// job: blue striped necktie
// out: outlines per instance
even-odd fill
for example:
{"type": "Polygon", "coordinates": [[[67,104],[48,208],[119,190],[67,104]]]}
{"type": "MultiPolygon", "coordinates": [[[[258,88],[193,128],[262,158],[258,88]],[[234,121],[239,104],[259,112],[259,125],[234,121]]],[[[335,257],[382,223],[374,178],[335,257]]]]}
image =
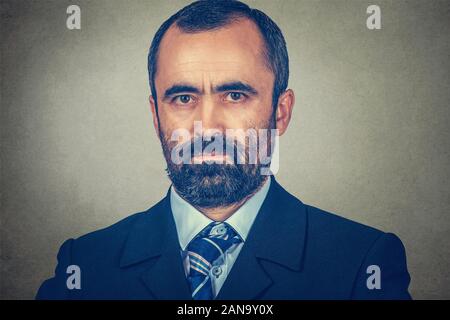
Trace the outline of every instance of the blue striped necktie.
{"type": "Polygon", "coordinates": [[[191,241],[187,247],[189,262],[189,272],[188,279],[190,286],[193,300],[209,300],[213,299],[212,285],[211,280],[211,274],[214,273],[213,263],[221,256],[234,244],[242,241],[238,234],[226,222],[211,222],[205,229],[204,229],[191,241]]]}

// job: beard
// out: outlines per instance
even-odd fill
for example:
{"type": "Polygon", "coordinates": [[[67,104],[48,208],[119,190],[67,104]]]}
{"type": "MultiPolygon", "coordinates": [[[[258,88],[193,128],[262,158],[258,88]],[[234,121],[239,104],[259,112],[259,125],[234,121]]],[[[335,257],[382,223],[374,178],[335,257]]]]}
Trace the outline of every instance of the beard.
{"type": "MultiPolygon", "coordinates": [[[[195,207],[204,208],[209,208],[226,207],[241,201],[255,193],[263,184],[266,180],[267,176],[260,173],[263,166],[258,160],[255,164],[249,162],[249,145],[242,146],[236,139],[223,139],[223,150],[231,150],[228,148],[233,148],[233,161],[221,164],[215,163],[208,163],[202,162],[198,164],[175,164],[171,159],[172,150],[175,146],[176,142],[170,141],[169,137],[160,131],[160,138],[165,159],[167,163],[166,171],[176,190],[179,195],[195,207]],[[244,157],[245,161],[238,162],[238,156],[244,157]],[[239,150],[244,150],[243,154],[239,154],[239,150]]],[[[213,141],[207,141],[201,137],[195,137],[188,142],[192,147],[196,143],[202,146],[202,151],[213,141]],[[200,139],[203,141],[194,141],[200,139]]],[[[270,129],[274,127],[274,122],[272,118],[265,127],[270,129]]],[[[190,156],[191,162],[194,155],[192,148],[190,148],[191,152],[190,156]]],[[[267,149],[271,151],[270,145],[267,149]]]]}

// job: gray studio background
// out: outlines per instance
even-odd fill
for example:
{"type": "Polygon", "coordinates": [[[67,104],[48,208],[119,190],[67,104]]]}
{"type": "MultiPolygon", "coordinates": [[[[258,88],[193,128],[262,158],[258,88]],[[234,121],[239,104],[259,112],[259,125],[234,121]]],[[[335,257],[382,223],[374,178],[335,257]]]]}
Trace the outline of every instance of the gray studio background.
{"type": "MultiPolygon", "coordinates": [[[[450,298],[450,287],[449,104],[450,98],[449,61],[450,1],[292,1],[246,1],[251,5],[266,12],[279,24],[287,39],[291,68],[290,87],[294,89],[297,97],[291,126],[281,141],[279,182],[304,202],[398,235],[405,245],[412,280],[410,290],[415,299],[450,298]],[[379,4],[382,15],[382,30],[371,31],[366,28],[366,7],[371,4],[379,4]]],[[[189,1],[7,1],[1,0],[1,287],[1,299],[32,299],[41,281],[52,276],[56,262],[56,254],[63,241],[107,226],[135,212],[146,210],[164,196],[169,185],[159,144],[152,126],[148,98],[146,60],[149,44],[158,25],[189,1]],[[66,9],[71,3],[81,6],[81,30],[67,30],[66,25],[66,9]]]]}

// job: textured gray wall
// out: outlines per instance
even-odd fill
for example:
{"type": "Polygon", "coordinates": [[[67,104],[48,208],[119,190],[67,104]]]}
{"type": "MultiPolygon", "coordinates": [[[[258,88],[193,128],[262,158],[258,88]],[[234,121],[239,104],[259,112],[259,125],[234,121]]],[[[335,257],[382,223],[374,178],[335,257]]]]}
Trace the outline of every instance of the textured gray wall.
{"type": "MultiPolygon", "coordinates": [[[[287,39],[292,69],[290,84],[297,96],[291,127],[281,141],[279,182],[305,202],[398,235],[406,246],[412,281],[410,291],[415,298],[450,298],[450,290],[449,101],[450,1],[330,1],[248,1],[252,5],[263,10],[279,23],[287,39]],[[382,30],[370,31],[365,27],[366,9],[369,4],[379,4],[382,11],[382,30]]],[[[1,52],[1,299],[32,299],[40,283],[53,274],[57,250],[63,241],[109,225],[130,214],[147,209],[164,195],[169,184],[164,171],[164,161],[151,123],[146,70],[146,56],[151,38],[164,19],[188,2],[184,1],[2,1],[1,52]],[[79,32],[65,28],[66,9],[70,3],[81,6],[82,28],[79,32]]]]}

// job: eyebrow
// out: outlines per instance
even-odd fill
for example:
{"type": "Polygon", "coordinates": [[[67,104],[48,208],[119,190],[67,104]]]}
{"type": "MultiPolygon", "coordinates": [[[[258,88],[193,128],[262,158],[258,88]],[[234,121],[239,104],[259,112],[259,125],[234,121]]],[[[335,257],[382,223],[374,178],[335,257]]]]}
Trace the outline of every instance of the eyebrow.
{"type": "MultiPolygon", "coordinates": [[[[212,89],[214,93],[220,92],[233,91],[242,91],[252,95],[256,95],[258,94],[257,90],[250,85],[239,81],[233,81],[227,82],[218,85],[212,89]]],[[[182,93],[191,93],[200,94],[201,90],[194,86],[187,84],[175,84],[164,91],[163,100],[169,99],[171,96],[182,93]]]]}
{"type": "Polygon", "coordinates": [[[231,82],[224,83],[220,85],[219,85],[214,88],[214,92],[236,91],[242,91],[252,95],[256,95],[258,94],[257,90],[248,84],[246,84],[240,81],[233,81],[231,82]]]}
{"type": "Polygon", "coordinates": [[[200,90],[197,88],[193,86],[184,84],[176,84],[172,86],[165,90],[163,97],[163,101],[173,95],[181,93],[196,93],[196,94],[200,93],[200,90]]]}

